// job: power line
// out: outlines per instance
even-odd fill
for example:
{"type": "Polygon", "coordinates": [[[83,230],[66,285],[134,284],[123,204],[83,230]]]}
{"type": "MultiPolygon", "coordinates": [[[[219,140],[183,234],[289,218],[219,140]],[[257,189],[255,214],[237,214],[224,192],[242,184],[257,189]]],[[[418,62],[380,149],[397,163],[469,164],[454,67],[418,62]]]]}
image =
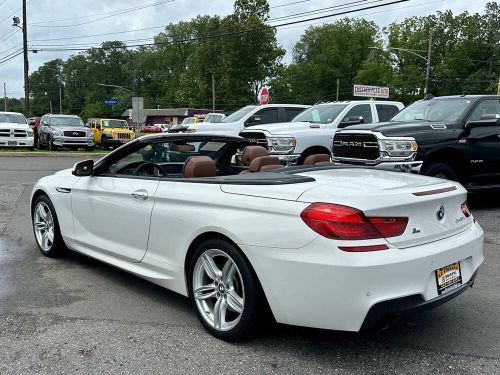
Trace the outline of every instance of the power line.
{"type": "MultiPolygon", "coordinates": [[[[7,20],[8,19],[9,19],[13,16],[19,11],[23,9],[22,5],[21,7],[17,9],[11,14],[4,18],[0,20],[0,24],[7,20]]],[[[27,3],[27,4],[31,3],[32,0],[28,0],[27,3]]]]}
{"type": "Polygon", "coordinates": [[[0,65],[5,63],[22,54],[23,54],[23,48],[15,53],[1,60],[0,61],[0,65]]]}
{"type": "MultiPolygon", "coordinates": [[[[92,23],[97,22],[101,20],[108,19],[120,15],[133,12],[138,10],[142,10],[148,8],[153,7],[164,4],[173,2],[176,0],[165,0],[154,3],[127,9],[119,11],[116,11],[109,15],[92,20],[79,23],[64,25],[56,25],[32,24],[29,25],[33,27],[48,28],[68,28],[75,27],[92,23]]],[[[74,18],[68,19],[65,20],[70,20],[74,19],[85,18],[83,17],[74,18]]],[[[91,16],[86,16],[89,17],[91,16]]]]}
{"type": "MultiPolygon", "coordinates": [[[[377,4],[356,9],[347,10],[326,15],[318,16],[310,18],[286,22],[274,25],[264,25],[264,26],[252,29],[248,29],[234,32],[234,31],[215,34],[172,41],[148,43],[144,43],[128,45],[123,46],[122,48],[131,48],[147,46],[164,45],[175,43],[182,43],[200,41],[221,37],[228,36],[238,35],[267,30],[292,25],[300,24],[306,22],[338,16],[360,11],[378,8],[409,1],[410,0],[395,0],[388,3],[377,4]]],[[[88,48],[66,47],[68,48],[43,48],[47,51],[83,51],[88,48]]],[[[377,2],[384,0],[376,0],[377,2]]],[[[348,6],[348,4],[344,4],[344,6],[348,6]]]]}

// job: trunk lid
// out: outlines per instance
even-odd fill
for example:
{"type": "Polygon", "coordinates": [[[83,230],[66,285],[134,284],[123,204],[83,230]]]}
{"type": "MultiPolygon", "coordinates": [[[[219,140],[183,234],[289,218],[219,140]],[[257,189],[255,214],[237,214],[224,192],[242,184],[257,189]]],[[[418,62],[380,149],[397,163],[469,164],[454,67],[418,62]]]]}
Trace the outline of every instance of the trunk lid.
{"type": "Polygon", "coordinates": [[[405,174],[398,172],[389,172],[366,169],[339,169],[302,173],[317,179],[318,185],[304,192],[297,200],[303,202],[322,202],[339,204],[361,209],[368,217],[408,217],[408,224],[404,233],[397,237],[387,238],[388,242],[401,249],[435,241],[452,236],[465,230],[471,225],[473,220],[472,216],[466,218],[460,206],[466,201],[466,190],[456,182],[416,175],[405,174]],[[444,210],[442,218],[438,212],[444,210]]]}

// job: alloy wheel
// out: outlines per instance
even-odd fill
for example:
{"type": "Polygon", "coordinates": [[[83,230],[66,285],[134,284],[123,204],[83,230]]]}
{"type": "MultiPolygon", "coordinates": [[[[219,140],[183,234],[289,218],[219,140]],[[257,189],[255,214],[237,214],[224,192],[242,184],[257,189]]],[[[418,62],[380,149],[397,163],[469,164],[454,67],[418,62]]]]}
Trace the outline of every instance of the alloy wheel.
{"type": "Polygon", "coordinates": [[[245,302],[245,293],[242,276],[234,260],[227,254],[221,250],[215,249],[205,250],[197,260],[194,269],[192,280],[193,294],[196,305],[202,317],[210,326],[219,331],[228,331],[235,327],[240,320],[244,310],[245,302]]]}
{"type": "Polygon", "coordinates": [[[37,205],[34,211],[33,222],[34,229],[37,242],[41,249],[45,252],[50,251],[54,243],[55,235],[54,224],[54,220],[50,209],[45,202],[41,201],[37,205]]]}

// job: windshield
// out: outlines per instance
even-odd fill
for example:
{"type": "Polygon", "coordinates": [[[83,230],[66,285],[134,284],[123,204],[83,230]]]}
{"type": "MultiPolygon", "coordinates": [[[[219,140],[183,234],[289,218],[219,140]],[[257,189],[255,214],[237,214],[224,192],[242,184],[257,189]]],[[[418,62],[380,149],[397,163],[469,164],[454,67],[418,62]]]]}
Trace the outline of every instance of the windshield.
{"type": "Polygon", "coordinates": [[[127,122],[124,120],[102,120],[102,125],[106,128],[128,128],[127,122]]]}
{"type": "Polygon", "coordinates": [[[195,118],[191,117],[187,118],[185,118],[182,122],[182,124],[190,124],[195,123],[195,118]]]}
{"type": "Polygon", "coordinates": [[[236,122],[240,120],[253,110],[256,108],[252,106],[248,106],[240,109],[222,120],[223,124],[224,123],[236,122]]]}
{"type": "Polygon", "coordinates": [[[21,114],[13,113],[0,113],[0,123],[10,123],[23,124],[27,124],[25,117],[21,114]]]}
{"type": "Polygon", "coordinates": [[[81,119],[77,117],[54,117],[52,118],[51,119],[51,125],[54,126],[76,126],[83,127],[84,125],[81,119]]]}
{"type": "Polygon", "coordinates": [[[223,114],[211,114],[207,115],[204,122],[207,123],[216,123],[221,122],[224,116],[223,114]]]}
{"type": "Polygon", "coordinates": [[[343,104],[333,104],[329,105],[320,105],[314,106],[308,109],[301,113],[292,120],[292,122],[301,122],[320,123],[325,124],[333,122],[337,117],[347,106],[343,104]]]}
{"type": "Polygon", "coordinates": [[[395,115],[390,121],[400,121],[404,122],[413,121],[444,122],[453,122],[459,119],[463,112],[468,108],[471,101],[470,99],[462,98],[454,98],[452,99],[424,100],[418,101],[407,107],[395,115]]]}

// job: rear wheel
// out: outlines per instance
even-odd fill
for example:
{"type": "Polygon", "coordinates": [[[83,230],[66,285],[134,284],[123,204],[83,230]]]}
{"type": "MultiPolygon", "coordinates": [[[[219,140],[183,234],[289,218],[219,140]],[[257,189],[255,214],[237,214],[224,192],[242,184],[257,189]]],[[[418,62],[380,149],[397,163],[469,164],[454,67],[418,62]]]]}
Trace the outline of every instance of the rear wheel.
{"type": "Polygon", "coordinates": [[[36,200],[33,206],[32,217],[33,228],[37,244],[42,254],[48,257],[61,257],[67,249],[61,235],[57,215],[50,199],[45,195],[41,195],[36,200]]]}
{"type": "Polygon", "coordinates": [[[432,163],[434,164],[430,164],[424,171],[423,174],[427,176],[457,181],[457,176],[455,172],[451,167],[446,164],[442,163],[432,163]]]}
{"type": "Polygon", "coordinates": [[[248,262],[233,245],[221,240],[207,240],[197,248],[191,260],[188,279],[190,299],[196,310],[199,319],[207,331],[219,339],[233,341],[243,339],[254,333],[263,303],[259,284],[257,278],[248,262]]]}

